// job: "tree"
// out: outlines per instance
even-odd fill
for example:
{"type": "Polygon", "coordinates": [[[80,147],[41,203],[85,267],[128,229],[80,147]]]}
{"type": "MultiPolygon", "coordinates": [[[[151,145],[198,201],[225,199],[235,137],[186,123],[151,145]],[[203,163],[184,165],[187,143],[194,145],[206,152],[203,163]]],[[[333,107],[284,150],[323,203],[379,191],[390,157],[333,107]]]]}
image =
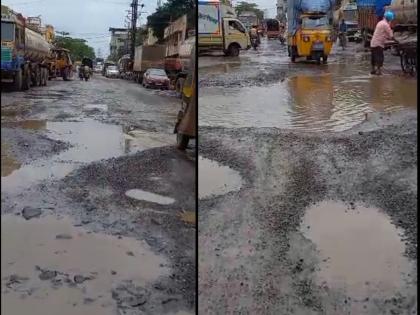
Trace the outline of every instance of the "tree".
{"type": "Polygon", "coordinates": [[[262,20],[264,17],[264,12],[257,7],[259,6],[255,3],[249,3],[244,1],[240,1],[236,6],[235,9],[238,15],[239,15],[243,12],[250,11],[250,12],[254,12],[257,16],[259,20],[262,20]]]}
{"type": "Polygon", "coordinates": [[[56,36],[54,43],[55,47],[69,49],[72,60],[81,60],[86,57],[93,59],[95,58],[95,54],[94,49],[86,44],[86,40],[78,38],[73,38],[66,36],[56,36]]]}
{"type": "Polygon", "coordinates": [[[164,29],[169,25],[171,21],[174,21],[187,13],[187,28],[195,28],[195,0],[169,0],[156,10],[157,11],[148,17],[148,26],[152,28],[154,36],[158,38],[159,42],[162,42],[164,37],[164,29]]]}

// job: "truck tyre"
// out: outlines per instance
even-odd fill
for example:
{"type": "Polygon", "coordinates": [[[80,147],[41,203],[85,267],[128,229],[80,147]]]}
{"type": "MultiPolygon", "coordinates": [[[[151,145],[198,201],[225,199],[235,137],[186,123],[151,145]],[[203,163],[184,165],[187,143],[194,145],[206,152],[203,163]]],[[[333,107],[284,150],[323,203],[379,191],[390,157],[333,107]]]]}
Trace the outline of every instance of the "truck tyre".
{"type": "Polygon", "coordinates": [[[21,91],[22,89],[23,78],[22,73],[22,69],[20,69],[16,72],[14,80],[14,90],[17,91],[21,91]]]}
{"type": "Polygon", "coordinates": [[[28,66],[25,66],[23,70],[23,81],[22,90],[29,90],[29,89],[31,86],[31,74],[28,66]]]}
{"type": "Polygon", "coordinates": [[[233,44],[231,44],[228,49],[228,52],[231,57],[235,57],[239,56],[240,50],[239,52],[239,47],[237,45],[233,44]]]}
{"type": "Polygon", "coordinates": [[[64,81],[68,81],[68,68],[65,68],[63,71],[62,76],[64,81]]]}
{"type": "Polygon", "coordinates": [[[32,82],[33,86],[37,86],[36,87],[40,86],[41,76],[40,70],[38,66],[36,66],[33,71],[33,75],[32,82]]]}
{"type": "Polygon", "coordinates": [[[46,68],[43,69],[44,73],[44,84],[42,85],[47,86],[48,78],[49,72],[48,74],[48,69],[46,68]]]}
{"type": "Polygon", "coordinates": [[[184,150],[188,147],[189,139],[190,139],[189,136],[183,134],[178,132],[177,135],[177,148],[180,150],[184,150]]]}
{"type": "Polygon", "coordinates": [[[327,55],[323,55],[322,59],[323,63],[323,64],[327,64],[328,56],[327,55]]]}

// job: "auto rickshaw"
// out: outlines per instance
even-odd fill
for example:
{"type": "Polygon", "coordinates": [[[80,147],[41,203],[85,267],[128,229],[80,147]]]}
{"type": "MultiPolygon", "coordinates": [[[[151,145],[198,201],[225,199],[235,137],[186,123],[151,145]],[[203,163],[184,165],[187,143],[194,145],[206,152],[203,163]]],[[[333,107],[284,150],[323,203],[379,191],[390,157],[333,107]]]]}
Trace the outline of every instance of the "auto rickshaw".
{"type": "Polygon", "coordinates": [[[183,86],[182,93],[182,108],[178,115],[178,119],[174,131],[177,135],[177,148],[184,151],[187,147],[190,139],[196,139],[196,128],[197,122],[196,111],[197,107],[196,92],[196,84],[195,80],[197,64],[195,58],[195,45],[193,45],[191,55],[190,64],[191,66],[188,72],[186,80],[183,86]]]}

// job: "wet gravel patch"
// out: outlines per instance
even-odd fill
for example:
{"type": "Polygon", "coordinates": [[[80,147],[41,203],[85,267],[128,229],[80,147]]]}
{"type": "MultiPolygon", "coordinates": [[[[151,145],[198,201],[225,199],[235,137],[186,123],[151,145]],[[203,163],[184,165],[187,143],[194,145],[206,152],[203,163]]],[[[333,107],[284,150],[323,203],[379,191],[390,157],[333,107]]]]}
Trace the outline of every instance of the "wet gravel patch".
{"type": "Polygon", "coordinates": [[[26,129],[14,128],[1,128],[1,140],[7,147],[7,154],[14,158],[19,162],[25,164],[37,159],[46,158],[57,154],[69,148],[70,144],[62,141],[50,139],[45,135],[41,134],[38,132],[26,129]]]}
{"type": "Polygon", "coordinates": [[[90,164],[75,171],[60,182],[58,188],[74,206],[72,216],[78,218],[82,225],[87,225],[100,231],[105,230],[113,234],[144,239],[156,252],[165,254],[170,260],[173,273],[166,281],[165,287],[173,294],[182,296],[169,303],[193,309],[195,300],[195,226],[183,222],[180,218],[181,211],[195,211],[195,169],[194,162],[187,158],[185,154],[172,147],[162,147],[141,152],[136,154],[90,164]],[[146,191],[176,199],[172,205],[164,205],[130,198],[125,195],[126,191],[131,189],[142,189],[146,191]]]}

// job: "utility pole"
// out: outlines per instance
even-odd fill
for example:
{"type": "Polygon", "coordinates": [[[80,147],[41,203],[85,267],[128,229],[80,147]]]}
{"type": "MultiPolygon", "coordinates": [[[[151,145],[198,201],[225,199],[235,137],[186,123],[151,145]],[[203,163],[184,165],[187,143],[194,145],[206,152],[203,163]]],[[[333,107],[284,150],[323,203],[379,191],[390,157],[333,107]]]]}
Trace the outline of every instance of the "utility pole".
{"type": "Polygon", "coordinates": [[[137,14],[138,4],[138,0],[133,0],[132,4],[131,5],[132,9],[131,24],[132,29],[131,40],[131,52],[130,56],[132,60],[134,60],[135,46],[136,31],[138,12],[137,14]]]}

